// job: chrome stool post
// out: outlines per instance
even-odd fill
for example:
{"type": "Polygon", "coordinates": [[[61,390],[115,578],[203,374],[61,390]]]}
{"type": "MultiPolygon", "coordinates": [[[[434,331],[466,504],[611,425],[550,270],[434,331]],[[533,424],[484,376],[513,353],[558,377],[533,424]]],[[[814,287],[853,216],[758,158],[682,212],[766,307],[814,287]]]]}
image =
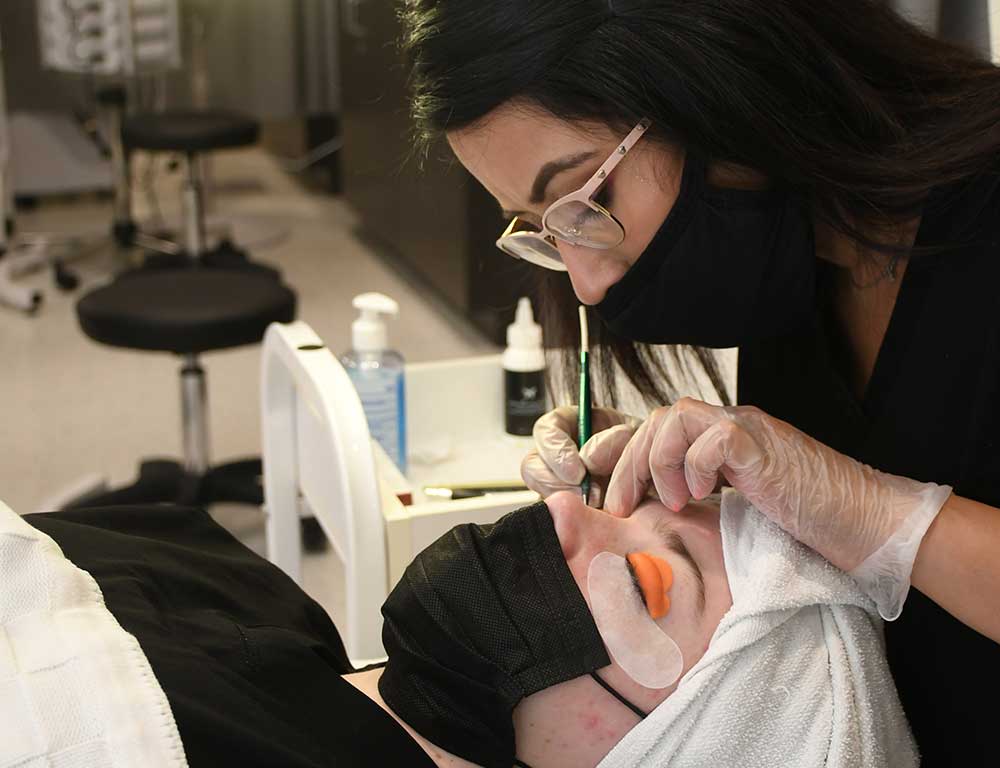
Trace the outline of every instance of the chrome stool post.
{"type": "Polygon", "coordinates": [[[183,213],[185,236],[184,242],[186,255],[196,262],[202,257],[207,250],[207,240],[204,211],[204,192],[200,157],[194,153],[188,153],[186,158],[187,174],[183,189],[183,213]]]}
{"type": "Polygon", "coordinates": [[[204,475],[210,467],[207,392],[204,371],[196,354],[185,354],[181,373],[183,461],[185,470],[192,475],[204,475]]]}

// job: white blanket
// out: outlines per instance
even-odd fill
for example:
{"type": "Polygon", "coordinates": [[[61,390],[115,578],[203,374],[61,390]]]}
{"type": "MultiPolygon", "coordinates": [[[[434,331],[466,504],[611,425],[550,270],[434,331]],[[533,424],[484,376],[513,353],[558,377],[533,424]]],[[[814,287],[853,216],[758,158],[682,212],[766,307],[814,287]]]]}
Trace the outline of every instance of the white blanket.
{"type": "Polygon", "coordinates": [[[722,499],[722,530],[724,557],[734,603],[716,630],[706,654],[682,679],[675,692],[617,745],[599,767],[759,768],[910,768],[919,764],[917,752],[885,660],[881,624],[873,603],[859,591],[852,579],[778,529],[735,492],[728,491],[722,499]]]}
{"type": "Polygon", "coordinates": [[[54,540],[30,526],[0,501],[0,768],[183,768],[187,763],[181,741],[168,701],[135,637],[125,632],[105,606],[100,589],[92,577],[66,559],[54,540]]]}

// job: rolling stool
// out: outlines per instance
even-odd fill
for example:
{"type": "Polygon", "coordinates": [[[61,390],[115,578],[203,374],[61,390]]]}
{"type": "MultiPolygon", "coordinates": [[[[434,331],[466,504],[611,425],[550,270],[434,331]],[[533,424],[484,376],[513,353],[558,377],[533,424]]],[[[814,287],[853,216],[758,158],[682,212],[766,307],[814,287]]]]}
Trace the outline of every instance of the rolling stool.
{"type": "MultiPolygon", "coordinates": [[[[175,153],[184,156],[186,177],[183,187],[182,213],[184,229],[178,253],[148,253],[146,259],[146,267],[173,267],[193,263],[212,267],[245,268],[268,272],[275,278],[279,276],[276,270],[249,261],[245,253],[226,240],[211,252],[207,247],[201,153],[250,146],[257,142],[260,125],[253,118],[236,113],[214,110],[169,110],[164,112],[134,114],[122,118],[120,128],[122,142],[126,156],[136,150],[175,153]]],[[[123,206],[116,213],[116,235],[121,239],[134,238],[136,230],[128,208],[123,206]]]]}
{"type": "Polygon", "coordinates": [[[126,273],[110,284],[90,292],[76,304],[81,329],[92,339],[106,345],[140,350],[170,352],[182,357],[180,376],[183,422],[183,463],[161,460],[144,461],[134,485],[75,500],[68,508],[162,502],[202,506],[222,501],[262,505],[261,460],[253,459],[210,467],[207,402],[205,376],[199,360],[200,353],[260,343],[270,322],[288,323],[295,318],[296,294],[270,275],[251,271],[196,267],[164,270],[138,270],[126,273]]]}

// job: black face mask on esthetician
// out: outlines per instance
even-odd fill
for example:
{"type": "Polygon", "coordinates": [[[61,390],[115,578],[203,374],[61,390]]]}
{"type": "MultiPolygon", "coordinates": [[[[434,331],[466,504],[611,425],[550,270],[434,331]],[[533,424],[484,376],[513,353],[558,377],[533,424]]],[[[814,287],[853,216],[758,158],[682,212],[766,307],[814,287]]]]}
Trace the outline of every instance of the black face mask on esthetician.
{"type": "Polygon", "coordinates": [[[614,696],[640,716],[645,715],[593,673],[611,663],[594,620],[564,558],[551,516],[543,501],[504,516],[495,525],[459,525],[417,556],[383,605],[383,642],[389,659],[378,685],[382,698],[395,713],[430,742],[458,756],[488,768],[509,768],[516,763],[512,711],[525,696],[589,673],[614,696]]]}
{"type": "Polygon", "coordinates": [[[708,187],[706,179],[707,165],[688,153],[679,194],[673,208],[647,249],[619,282],[612,286],[595,310],[609,328],[624,339],[653,344],[686,344],[714,348],[726,348],[776,336],[795,327],[811,311],[815,296],[815,261],[813,228],[809,216],[789,194],[774,190],[737,190],[708,187]]]}

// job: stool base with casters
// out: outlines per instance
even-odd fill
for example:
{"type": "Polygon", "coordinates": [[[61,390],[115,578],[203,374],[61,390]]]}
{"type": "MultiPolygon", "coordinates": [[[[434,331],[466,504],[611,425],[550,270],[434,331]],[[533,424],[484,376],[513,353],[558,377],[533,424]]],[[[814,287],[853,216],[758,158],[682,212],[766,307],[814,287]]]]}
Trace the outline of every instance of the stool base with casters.
{"type": "Polygon", "coordinates": [[[91,506],[111,506],[123,504],[174,503],[179,505],[204,507],[218,503],[235,503],[259,506],[263,504],[262,464],[259,458],[239,460],[212,467],[209,463],[208,410],[204,371],[197,355],[185,355],[181,372],[184,460],[152,459],[141,462],[137,479],[132,485],[114,490],[87,494],[73,500],[63,508],[73,509],[91,506]]]}
{"type": "Polygon", "coordinates": [[[260,506],[263,502],[261,460],[247,459],[213,467],[210,463],[207,390],[200,354],[260,342],[269,323],[294,320],[296,303],[295,294],[269,273],[261,271],[194,268],[143,270],[124,274],[110,284],[89,293],[78,302],[77,312],[81,327],[91,339],[110,346],[174,353],[181,358],[180,382],[182,407],[183,461],[143,460],[137,481],[128,487],[87,495],[67,503],[66,508],[141,503],[171,503],[199,506],[230,502],[260,506]]]}
{"type": "MultiPolygon", "coordinates": [[[[174,243],[141,232],[132,220],[131,185],[128,153],[121,138],[126,99],[124,86],[103,88],[97,93],[98,121],[103,128],[93,130],[90,135],[99,156],[104,154],[110,162],[114,209],[114,221],[108,233],[77,234],[58,232],[14,232],[12,196],[5,191],[2,206],[8,222],[7,236],[11,242],[5,265],[0,264],[0,302],[30,313],[36,311],[42,304],[41,292],[31,291],[13,282],[17,277],[51,267],[56,287],[63,291],[72,291],[78,287],[79,279],[69,264],[110,248],[112,253],[112,271],[116,272],[137,264],[136,258],[142,250],[164,253],[178,253],[182,249],[174,243]]],[[[9,168],[2,168],[3,175],[9,176],[9,168]]],[[[4,187],[12,186],[8,177],[4,187]]]]}
{"type": "MultiPolygon", "coordinates": [[[[252,265],[246,253],[238,248],[225,236],[217,245],[209,247],[206,228],[202,155],[209,152],[251,146],[257,141],[260,126],[253,118],[222,110],[170,110],[163,112],[126,114],[126,89],[119,87],[108,87],[99,92],[97,98],[107,137],[107,149],[112,168],[114,214],[110,236],[57,238],[50,236],[42,238],[52,242],[60,241],[71,250],[63,261],[84,257],[95,245],[109,245],[117,252],[119,265],[114,271],[135,267],[174,265],[228,266],[235,259],[246,265],[252,265]],[[135,221],[132,204],[131,156],[137,150],[176,154],[183,159],[184,178],[182,194],[183,219],[177,243],[168,235],[143,231],[135,221]]],[[[73,276],[62,263],[57,265],[71,280],[73,276]]]]}
{"type": "Polygon", "coordinates": [[[140,464],[138,478],[131,486],[82,496],[65,505],[64,509],[155,503],[167,503],[203,507],[219,503],[234,503],[258,506],[263,505],[262,474],[262,463],[260,459],[248,459],[220,465],[199,476],[188,472],[180,461],[166,459],[147,459],[140,464]]]}

